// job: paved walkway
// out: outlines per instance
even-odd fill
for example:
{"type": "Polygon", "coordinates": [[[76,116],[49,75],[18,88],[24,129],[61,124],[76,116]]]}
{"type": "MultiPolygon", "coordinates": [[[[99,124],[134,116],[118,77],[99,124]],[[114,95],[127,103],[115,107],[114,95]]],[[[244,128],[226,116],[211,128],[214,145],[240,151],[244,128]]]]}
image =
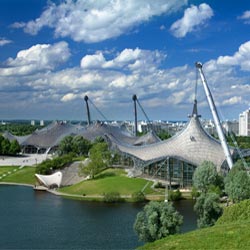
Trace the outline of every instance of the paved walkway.
{"type": "Polygon", "coordinates": [[[8,156],[1,156],[0,159],[0,166],[19,166],[23,165],[28,166],[35,166],[35,165],[40,163],[45,160],[49,156],[46,154],[26,154],[26,155],[14,157],[8,156]]]}

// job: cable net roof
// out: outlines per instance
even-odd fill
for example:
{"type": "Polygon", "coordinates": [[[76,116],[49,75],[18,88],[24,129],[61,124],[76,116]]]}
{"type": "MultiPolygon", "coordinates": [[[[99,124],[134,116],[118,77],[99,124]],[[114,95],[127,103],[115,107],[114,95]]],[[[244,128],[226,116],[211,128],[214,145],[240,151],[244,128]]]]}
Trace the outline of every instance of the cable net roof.
{"type": "Polygon", "coordinates": [[[74,125],[69,123],[59,122],[57,121],[40,130],[37,130],[31,134],[26,136],[15,136],[8,132],[4,134],[5,137],[11,140],[17,139],[20,145],[25,146],[30,145],[34,146],[38,148],[50,148],[59,145],[60,141],[66,136],[73,135],[71,136],[79,135],[90,141],[94,141],[98,137],[105,137],[105,135],[110,135],[114,137],[118,140],[124,143],[131,145],[141,145],[153,143],[160,141],[160,140],[153,132],[149,132],[149,133],[141,137],[134,137],[127,129],[124,125],[118,126],[98,122],[87,127],[85,127],[78,125],[74,125]]]}
{"type": "Polygon", "coordinates": [[[127,154],[139,159],[145,163],[150,163],[159,161],[168,157],[176,158],[190,163],[197,166],[201,164],[205,160],[213,162],[216,166],[221,167],[226,158],[225,156],[220,142],[216,140],[207,133],[203,128],[201,124],[197,115],[193,115],[190,120],[186,126],[182,131],[171,138],[170,139],[155,143],[138,147],[119,142],[114,136],[108,135],[109,140],[114,148],[116,148],[120,151],[127,154]]]}

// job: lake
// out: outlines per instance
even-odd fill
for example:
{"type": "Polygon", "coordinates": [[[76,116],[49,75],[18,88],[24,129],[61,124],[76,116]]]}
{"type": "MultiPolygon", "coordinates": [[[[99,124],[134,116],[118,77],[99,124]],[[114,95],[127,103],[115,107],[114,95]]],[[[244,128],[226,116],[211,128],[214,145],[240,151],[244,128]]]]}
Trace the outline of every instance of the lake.
{"type": "MultiPolygon", "coordinates": [[[[142,210],[143,204],[124,203],[116,204],[110,204],[99,202],[90,202],[66,199],[46,192],[35,192],[32,188],[20,186],[14,186],[0,185],[0,219],[1,223],[0,232],[0,249],[101,249],[134,249],[143,243],[138,241],[137,235],[133,232],[133,226],[137,213],[142,210]]],[[[196,228],[196,217],[193,211],[193,201],[187,200],[183,200],[174,204],[176,208],[184,217],[184,224],[181,231],[188,231],[196,228]]]]}

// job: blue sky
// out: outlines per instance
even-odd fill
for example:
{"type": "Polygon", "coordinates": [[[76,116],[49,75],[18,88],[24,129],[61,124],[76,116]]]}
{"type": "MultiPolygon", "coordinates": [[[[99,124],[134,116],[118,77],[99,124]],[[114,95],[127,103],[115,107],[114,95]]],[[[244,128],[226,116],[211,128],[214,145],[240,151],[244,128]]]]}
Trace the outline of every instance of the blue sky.
{"type": "MultiPolygon", "coordinates": [[[[250,2],[242,0],[201,1],[173,0],[97,0],[56,0],[0,0],[0,119],[58,119],[77,120],[86,119],[84,96],[87,95],[109,120],[133,119],[133,110],[132,95],[136,94],[149,118],[153,120],[186,120],[192,108],[196,78],[195,61],[203,62],[203,69],[218,108],[221,119],[238,119],[238,114],[250,107],[250,2]]],[[[199,77],[197,98],[199,111],[203,118],[211,119],[211,115],[201,82],[199,77]]],[[[91,106],[93,119],[102,119],[91,106]]],[[[141,111],[138,119],[145,119],[141,111]]]]}

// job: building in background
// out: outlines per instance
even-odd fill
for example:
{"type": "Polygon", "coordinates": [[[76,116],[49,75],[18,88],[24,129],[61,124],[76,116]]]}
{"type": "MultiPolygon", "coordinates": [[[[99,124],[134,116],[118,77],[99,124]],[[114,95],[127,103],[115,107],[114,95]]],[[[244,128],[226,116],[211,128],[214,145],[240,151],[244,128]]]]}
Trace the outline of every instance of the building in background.
{"type": "Polygon", "coordinates": [[[239,135],[242,136],[250,136],[250,109],[249,109],[245,111],[239,115],[239,135]]]}

